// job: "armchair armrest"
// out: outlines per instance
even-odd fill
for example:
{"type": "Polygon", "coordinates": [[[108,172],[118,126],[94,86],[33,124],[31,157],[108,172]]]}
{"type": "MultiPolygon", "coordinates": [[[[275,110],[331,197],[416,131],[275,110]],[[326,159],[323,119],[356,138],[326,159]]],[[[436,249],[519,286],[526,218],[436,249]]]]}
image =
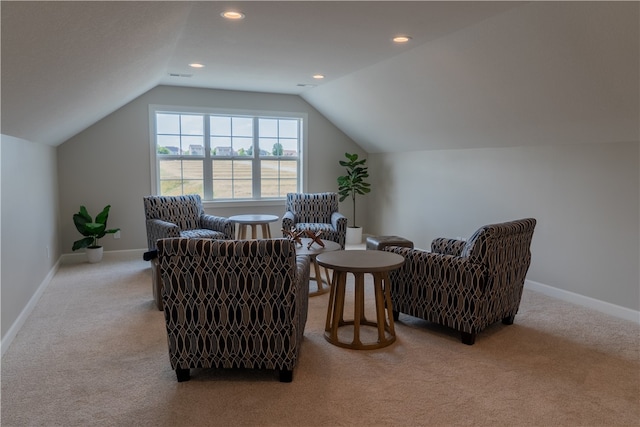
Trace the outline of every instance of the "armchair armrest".
{"type": "Polygon", "coordinates": [[[486,268],[480,264],[473,263],[467,258],[446,254],[429,252],[423,249],[389,246],[382,249],[405,257],[405,262],[400,269],[391,272],[391,280],[398,282],[397,290],[406,295],[417,295],[417,288],[426,286],[432,289],[438,289],[443,291],[445,295],[459,295],[472,293],[479,297],[483,294],[486,284],[486,268]],[[443,278],[450,278],[450,280],[443,280],[443,278]]]}
{"type": "Polygon", "coordinates": [[[297,275],[298,281],[303,281],[302,286],[308,289],[308,283],[310,272],[310,257],[305,255],[297,255],[296,258],[297,275]],[[307,283],[304,282],[306,276],[307,283]]]}
{"type": "Polygon", "coordinates": [[[347,223],[348,221],[346,217],[342,214],[339,212],[333,212],[331,216],[331,222],[333,226],[336,230],[340,231],[341,230],[346,232],[347,223]]]}
{"type": "Polygon", "coordinates": [[[158,239],[180,237],[180,230],[179,226],[173,223],[157,219],[148,219],[146,221],[148,244],[148,248],[150,251],[156,249],[156,243],[158,239]]]}
{"type": "Polygon", "coordinates": [[[462,240],[447,238],[437,238],[432,241],[431,246],[431,251],[435,253],[445,254],[449,255],[460,256],[465,245],[466,241],[462,240]]]}
{"type": "Polygon", "coordinates": [[[225,217],[216,216],[207,214],[202,214],[200,217],[201,228],[217,231],[224,233],[227,239],[235,239],[235,223],[225,217]]]}
{"type": "Polygon", "coordinates": [[[283,216],[282,219],[282,228],[285,230],[289,230],[293,227],[295,226],[295,217],[293,212],[291,211],[286,211],[283,216]]]}

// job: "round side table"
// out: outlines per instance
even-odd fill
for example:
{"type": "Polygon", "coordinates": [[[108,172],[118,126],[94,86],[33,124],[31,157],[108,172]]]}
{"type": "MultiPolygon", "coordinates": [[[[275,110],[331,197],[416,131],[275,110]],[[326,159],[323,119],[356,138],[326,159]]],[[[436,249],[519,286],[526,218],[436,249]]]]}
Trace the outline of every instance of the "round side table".
{"type": "Polygon", "coordinates": [[[251,235],[253,239],[257,239],[257,225],[261,226],[262,238],[266,239],[271,238],[271,232],[268,224],[276,221],[280,218],[276,215],[254,214],[247,214],[243,215],[237,215],[229,217],[230,220],[239,225],[238,230],[238,239],[243,240],[247,238],[247,230],[250,225],[251,229],[251,235]]]}
{"type": "Polygon", "coordinates": [[[379,251],[347,250],[345,251],[325,252],[317,255],[316,260],[318,264],[334,271],[325,329],[325,339],[335,345],[346,348],[357,349],[375,349],[385,347],[394,342],[396,338],[392,310],[390,291],[389,272],[398,268],[404,263],[404,258],[397,254],[379,251]],[[373,274],[376,311],[376,321],[370,321],[366,319],[364,311],[364,277],[366,273],[373,274]],[[353,274],[355,279],[354,319],[344,321],[344,310],[347,273],[353,274]],[[376,342],[362,343],[360,337],[360,326],[372,326],[377,328],[378,338],[376,342]],[[341,340],[338,334],[338,328],[353,324],[353,338],[351,342],[341,340]]]}
{"type": "Polygon", "coordinates": [[[308,255],[310,258],[311,264],[314,269],[315,277],[311,276],[310,280],[315,281],[317,285],[317,290],[309,293],[309,297],[323,294],[329,291],[331,282],[330,276],[328,268],[324,267],[325,277],[322,277],[321,271],[316,259],[318,254],[326,252],[337,251],[341,249],[340,244],[332,241],[321,239],[325,247],[323,247],[315,243],[309,248],[308,246],[312,239],[310,238],[302,238],[301,240],[302,246],[296,246],[296,255],[308,255]]]}

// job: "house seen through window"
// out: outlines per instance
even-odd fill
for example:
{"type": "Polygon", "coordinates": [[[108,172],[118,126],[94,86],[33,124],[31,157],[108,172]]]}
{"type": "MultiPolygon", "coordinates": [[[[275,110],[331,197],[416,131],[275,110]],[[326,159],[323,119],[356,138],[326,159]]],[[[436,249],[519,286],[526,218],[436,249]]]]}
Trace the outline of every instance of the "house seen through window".
{"type": "Polygon", "coordinates": [[[174,111],[156,109],[152,115],[154,135],[157,193],[163,195],[199,194],[206,201],[279,199],[286,197],[287,192],[299,192],[301,188],[303,117],[280,117],[265,115],[222,114],[174,111]]]}

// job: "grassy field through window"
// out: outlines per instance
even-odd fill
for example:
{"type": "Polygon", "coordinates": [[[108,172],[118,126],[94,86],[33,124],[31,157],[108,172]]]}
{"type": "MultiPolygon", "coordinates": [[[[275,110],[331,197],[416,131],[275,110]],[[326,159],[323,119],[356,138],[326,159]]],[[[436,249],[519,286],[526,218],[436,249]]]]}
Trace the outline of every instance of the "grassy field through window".
{"type": "MultiPolygon", "coordinates": [[[[249,199],[254,197],[252,187],[252,160],[213,160],[213,185],[214,199],[249,199]]],[[[160,195],[168,195],[199,194],[204,198],[204,187],[203,160],[161,160],[159,169],[160,181],[160,195]]],[[[262,198],[271,197],[283,197],[289,192],[297,192],[297,168],[296,161],[271,160],[260,160],[262,178],[260,188],[262,198]]]]}

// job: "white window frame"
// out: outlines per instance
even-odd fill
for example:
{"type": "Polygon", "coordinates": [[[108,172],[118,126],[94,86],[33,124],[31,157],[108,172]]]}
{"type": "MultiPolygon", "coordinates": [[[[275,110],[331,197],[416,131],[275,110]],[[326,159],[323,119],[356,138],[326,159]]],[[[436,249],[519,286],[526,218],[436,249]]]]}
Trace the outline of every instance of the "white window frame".
{"type": "MultiPolygon", "coordinates": [[[[159,194],[160,183],[159,170],[159,159],[157,153],[156,130],[156,114],[164,112],[182,114],[200,114],[221,115],[266,118],[293,118],[301,120],[300,145],[298,156],[298,176],[300,192],[307,192],[307,181],[308,160],[307,151],[308,129],[308,113],[259,110],[230,109],[214,108],[205,108],[150,104],[149,109],[150,163],[151,181],[151,194],[159,194]]],[[[227,200],[203,200],[204,206],[240,207],[245,206],[277,206],[281,205],[286,196],[274,198],[262,198],[227,200]]],[[[260,157],[254,157],[254,165],[258,164],[260,157]]],[[[254,186],[260,182],[254,181],[254,186]]]]}

